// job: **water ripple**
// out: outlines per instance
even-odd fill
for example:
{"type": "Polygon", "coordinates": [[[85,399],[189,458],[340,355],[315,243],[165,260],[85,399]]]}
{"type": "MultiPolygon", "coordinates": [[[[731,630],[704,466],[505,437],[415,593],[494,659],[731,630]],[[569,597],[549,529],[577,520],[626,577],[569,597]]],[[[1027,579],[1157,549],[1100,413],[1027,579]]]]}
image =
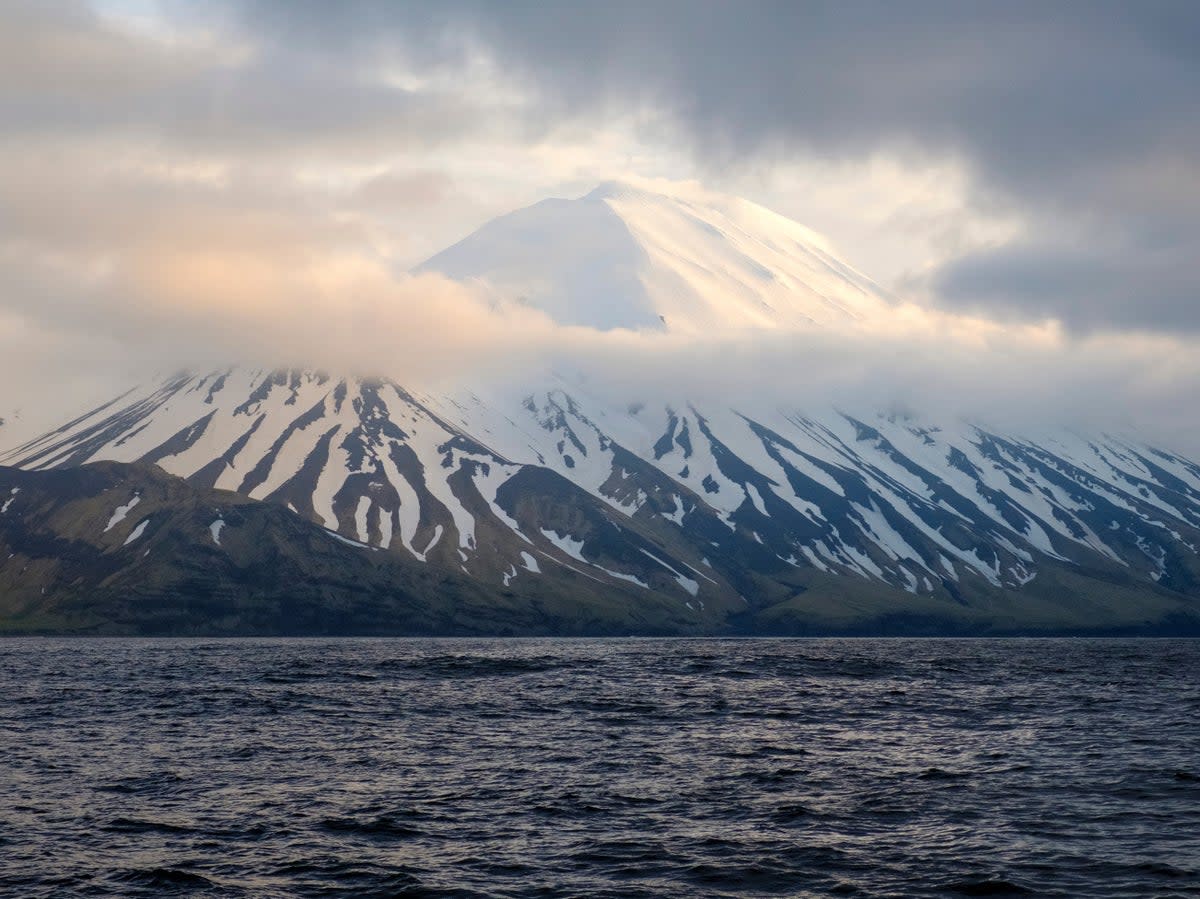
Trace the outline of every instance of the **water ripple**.
{"type": "Polygon", "coordinates": [[[147,896],[741,897],[746,896],[1200,896],[1200,642],[1163,640],[8,640],[0,642],[0,747],[6,767],[0,790],[0,894],[26,897],[147,896]]]}

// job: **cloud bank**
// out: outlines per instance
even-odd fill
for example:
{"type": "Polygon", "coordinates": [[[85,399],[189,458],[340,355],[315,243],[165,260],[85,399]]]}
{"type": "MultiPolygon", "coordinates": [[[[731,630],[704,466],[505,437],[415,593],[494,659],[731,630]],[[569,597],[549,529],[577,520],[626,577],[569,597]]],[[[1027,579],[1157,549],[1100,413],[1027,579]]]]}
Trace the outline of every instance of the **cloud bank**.
{"type": "Polygon", "coordinates": [[[282,4],[249,0],[228,7],[247,34],[262,34],[318,59],[350,51],[368,58],[430,65],[471,61],[505,75],[537,99],[526,107],[527,127],[548,128],[562,119],[600,118],[616,110],[638,110],[651,128],[666,129],[713,173],[805,153],[823,158],[864,158],[881,151],[907,151],[958,159],[973,176],[974,203],[1017,207],[1028,221],[1027,233],[1017,245],[956,260],[931,279],[935,297],[951,308],[995,308],[1030,318],[1055,317],[1080,330],[1127,328],[1167,332],[1200,327],[1200,181],[1200,11],[1191,2],[1107,3],[842,3],[829,6],[764,2],[743,4],[624,0],[588,7],[461,0],[430,6],[357,0],[334,6],[318,2],[282,4]]]}
{"type": "MultiPolygon", "coordinates": [[[[754,403],[904,406],[1030,428],[1062,422],[1090,429],[1142,430],[1150,438],[1200,455],[1192,413],[1199,390],[1200,133],[1197,17],[1191,5],[845,4],[818,13],[790,4],[617,4],[349,3],[125,4],[7,3],[0,44],[0,417],[44,424],[150,371],[226,364],[309,365],[427,383],[464,378],[519,387],[553,370],[620,403],[692,396],[754,403]],[[407,276],[409,267],[490,217],[550,193],[583,192],[604,176],[629,172],[697,176],[720,187],[762,191],[791,183],[785,213],[813,209],[885,256],[926,255],[900,282],[915,298],[869,330],[716,335],[703,339],[561,327],[533,310],[502,305],[437,276],[407,276]],[[891,241],[875,242],[852,222],[871,220],[891,241]]],[[[844,254],[869,272],[872,263],[843,242],[844,254]]]]}
{"type": "Polygon", "coordinates": [[[728,403],[750,413],[767,405],[800,409],[832,403],[854,411],[908,409],[930,418],[957,416],[1021,431],[1064,424],[1086,430],[1139,431],[1145,437],[1193,452],[1200,450],[1192,421],[1179,415],[1200,389],[1200,360],[1179,337],[1098,335],[1079,339],[1052,325],[1016,325],[900,303],[879,319],[853,326],[723,333],[699,337],[653,331],[601,330],[557,323],[538,310],[515,302],[498,302],[494,292],[432,274],[398,273],[354,227],[330,227],[323,216],[307,216],[267,190],[250,214],[241,187],[236,215],[223,208],[224,191],[191,186],[145,196],[146,209],[126,208],[128,217],[103,217],[110,204],[94,188],[80,192],[99,201],[95,210],[81,202],[42,220],[42,237],[57,249],[0,253],[0,279],[19,288],[9,297],[0,334],[27,350],[6,357],[31,363],[31,351],[53,358],[58,379],[82,381],[99,372],[88,398],[105,399],[120,384],[183,368],[205,370],[231,364],[316,367],[327,371],[392,377],[412,387],[478,387],[509,394],[562,383],[600,398],[615,410],[637,403],[728,403]]]}

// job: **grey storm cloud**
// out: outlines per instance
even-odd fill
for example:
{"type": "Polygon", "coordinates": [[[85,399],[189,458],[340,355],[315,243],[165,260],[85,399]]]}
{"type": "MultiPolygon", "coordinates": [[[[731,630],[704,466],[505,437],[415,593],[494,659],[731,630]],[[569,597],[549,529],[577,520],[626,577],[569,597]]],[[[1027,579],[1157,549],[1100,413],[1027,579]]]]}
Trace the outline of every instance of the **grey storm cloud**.
{"type": "Polygon", "coordinates": [[[935,277],[936,292],[946,300],[979,311],[1021,318],[1056,317],[1075,332],[1092,332],[1105,329],[1138,330],[1152,324],[1157,329],[1182,334],[1200,332],[1200,294],[1196,275],[1197,243],[1141,249],[1121,246],[1106,252],[1104,247],[1039,246],[1023,242],[1017,245],[971,254],[944,267],[935,277]]]}
{"type": "Polygon", "coordinates": [[[833,158],[890,149],[952,155],[966,163],[976,182],[980,202],[1007,204],[1031,222],[1027,246],[959,260],[932,279],[942,304],[1060,318],[1070,326],[1168,331],[1200,328],[1200,273],[1184,260],[1200,257],[1200,5],[1192,2],[971,3],[733,3],[668,0],[589,4],[470,0],[413,4],[365,1],[280,3],[249,0],[224,7],[230,16],[257,37],[315,58],[401,56],[417,65],[441,65],[487,53],[499,69],[536,92],[538,113],[547,119],[577,117],[613,109],[649,109],[659,114],[703,163],[717,172],[749,160],[809,153],[833,158]]]}
{"type": "Polygon", "coordinates": [[[349,60],[332,58],[278,41],[270,33],[254,38],[255,51],[244,55],[216,40],[168,43],[150,40],[118,30],[81,2],[17,2],[0,13],[0,119],[4,137],[53,138],[107,134],[145,136],[185,150],[224,150],[238,153],[331,152],[344,155],[433,146],[463,137],[487,134],[496,124],[498,110],[456,89],[409,90],[380,83],[349,60]]]}

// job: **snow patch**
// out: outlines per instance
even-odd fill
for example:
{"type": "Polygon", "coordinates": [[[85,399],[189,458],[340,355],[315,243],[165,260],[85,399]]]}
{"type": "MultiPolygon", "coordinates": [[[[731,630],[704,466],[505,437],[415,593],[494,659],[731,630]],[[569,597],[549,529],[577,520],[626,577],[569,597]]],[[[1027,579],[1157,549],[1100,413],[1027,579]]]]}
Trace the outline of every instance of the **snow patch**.
{"type": "Polygon", "coordinates": [[[129,502],[116,508],[102,532],[107,532],[126,518],[128,514],[140,501],[140,495],[136,493],[129,502]]]}
{"type": "Polygon", "coordinates": [[[658,557],[643,548],[641,552],[650,558],[659,565],[671,573],[682,588],[695,598],[699,591],[699,584],[696,580],[689,578],[675,570],[674,568],[658,557]]]}
{"type": "Polygon", "coordinates": [[[757,511],[764,516],[770,515],[767,511],[761,495],[758,490],[753,484],[747,483],[745,486],[746,493],[752,502],[757,511]]]}
{"type": "Polygon", "coordinates": [[[420,501],[417,491],[409,481],[402,475],[389,454],[385,452],[380,454],[380,461],[388,481],[396,491],[400,504],[397,514],[399,529],[399,535],[402,545],[420,561],[426,561],[425,553],[416,550],[412,542],[419,527],[421,515],[420,501]]]}
{"type": "Polygon", "coordinates": [[[586,564],[592,564],[582,556],[584,541],[572,538],[569,534],[559,535],[556,531],[545,529],[540,529],[542,534],[558,548],[569,556],[586,564]]]}
{"type": "Polygon", "coordinates": [[[423,551],[423,555],[427,556],[430,551],[437,545],[441,538],[444,530],[442,524],[437,524],[434,529],[434,533],[428,544],[423,551]]]}
{"type": "Polygon", "coordinates": [[[386,549],[390,547],[392,539],[393,529],[394,512],[381,508],[381,512],[379,520],[380,534],[379,548],[386,549]]]}
{"type": "Polygon", "coordinates": [[[361,496],[358,501],[355,512],[355,521],[356,533],[359,541],[364,544],[368,543],[369,539],[368,516],[371,504],[371,499],[367,496],[361,496]]]}
{"type": "Polygon", "coordinates": [[[122,545],[127,546],[134,542],[142,536],[151,518],[146,518],[141,521],[128,536],[122,545]]]}
{"type": "Polygon", "coordinates": [[[623,573],[608,569],[595,563],[589,563],[594,567],[614,578],[630,582],[642,588],[649,589],[648,583],[633,575],[623,573]]]}
{"type": "Polygon", "coordinates": [[[358,548],[369,549],[376,549],[367,544],[345,537],[331,529],[325,527],[325,533],[332,538],[344,544],[358,548]]]}

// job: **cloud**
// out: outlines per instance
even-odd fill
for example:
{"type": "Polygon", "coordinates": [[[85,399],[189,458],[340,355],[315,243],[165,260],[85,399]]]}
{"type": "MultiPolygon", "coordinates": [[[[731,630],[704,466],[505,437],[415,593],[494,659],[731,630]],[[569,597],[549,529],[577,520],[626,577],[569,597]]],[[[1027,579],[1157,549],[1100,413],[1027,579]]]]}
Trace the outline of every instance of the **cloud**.
{"type": "MultiPolygon", "coordinates": [[[[876,320],[849,327],[686,336],[659,332],[603,331],[557,324],[539,311],[436,275],[397,274],[388,257],[373,252],[354,225],[332,226],[320,210],[306,216],[279,187],[253,193],[237,190],[239,205],[226,209],[224,190],[186,182],[160,194],[149,190],[110,230],[110,241],[86,223],[110,204],[101,191],[83,191],[96,205],[78,204],[21,231],[26,243],[0,252],[0,279],[10,291],[0,322],[0,349],[10,385],[49,357],[54,381],[38,387],[79,390],[89,372],[108,373],[112,387],[85,391],[89,402],[107,398],[120,382],[185,367],[203,370],[239,362],[262,368],[293,365],[392,377],[410,386],[472,386],[515,395],[562,381],[620,411],[633,403],[728,403],[748,414],[777,405],[801,410],[833,404],[864,414],[876,409],[912,409],[933,419],[960,416],[1021,432],[1065,424],[1087,430],[1125,430],[1190,451],[1200,451],[1193,428],[1177,414],[1200,389],[1200,355],[1179,338],[1100,335],[1077,340],[1051,325],[1003,325],[990,320],[902,304],[876,320]]],[[[71,410],[60,402],[53,411],[61,417],[71,410]]]]}
{"type": "Polygon", "coordinates": [[[1185,415],[1200,390],[1197,352],[1200,154],[1195,15],[1189,6],[849,4],[819,10],[794,4],[566,4],[456,2],[413,5],[351,1],[340,4],[159,4],[162,14],[137,27],[104,12],[114,4],[8,3],[0,43],[0,374],[7,386],[0,409],[41,406],[45,421],[150,370],[241,361],[387,373],[407,382],[468,379],[520,388],[554,369],[613,403],[700,395],[738,403],[901,405],[1029,427],[1065,422],[1088,428],[1140,428],[1150,437],[1200,453],[1200,439],[1185,415]],[[916,294],[929,286],[939,308],[904,306],[869,330],[714,335],[703,339],[562,327],[531,309],[510,308],[436,276],[408,277],[406,269],[493,215],[537,199],[557,183],[580,188],[625,168],[648,174],[695,174],[724,186],[755,185],[769,206],[773,191],[853,238],[875,232],[873,247],[916,294]]]}
{"type": "Polygon", "coordinates": [[[300,52],[265,35],[239,37],[200,27],[138,32],[77,2],[17,2],[4,7],[5,28],[0,33],[0,113],[7,136],[91,138],[97,131],[155,142],[179,151],[297,156],[336,154],[346,159],[434,147],[505,128],[503,104],[480,90],[481,84],[458,77],[406,84],[393,73],[341,59],[300,52]]]}
{"type": "Polygon", "coordinates": [[[1057,318],[1073,330],[1086,333],[1101,330],[1158,330],[1183,334],[1200,332],[1200,294],[1197,290],[1195,245],[1142,247],[1140,253],[1123,252],[1127,247],[1059,245],[1049,241],[1042,243],[1022,242],[969,256],[951,263],[936,274],[935,291],[951,305],[1026,318],[1057,318]]]}
{"type": "MultiPolygon", "coordinates": [[[[320,59],[349,55],[433,65],[482,59],[533,98],[524,114],[551,123],[640,111],[646,131],[687,145],[710,177],[766,159],[784,163],[798,156],[844,159],[915,150],[960,162],[971,172],[977,205],[1007,204],[1056,241],[1042,253],[1061,252],[1061,260],[1044,262],[1066,283],[1060,297],[1040,289],[1020,253],[963,260],[964,269],[988,268],[988,289],[965,297],[961,289],[947,291],[941,302],[1052,314],[1071,324],[1160,330],[1200,326],[1200,273],[1142,253],[1148,236],[1200,259],[1200,213],[1193,197],[1200,171],[1200,8],[1187,1],[1135,4],[943,3],[848,3],[817,7],[791,3],[732,4],[671,0],[648,4],[626,0],[591,6],[455,0],[432,7],[358,0],[335,5],[308,1],[284,5],[248,0],[230,5],[248,35],[271,35],[320,59]],[[1088,287],[1088,271],[1136,268],[1138,293],[1096,304],[1089,316],[1079,316],[1079,297],[1088,287]]],[[[932,281],[964,286],[962,273],[932,281]]]]}
{"type": "Polygon", "coordinates": [[[356,202],[370,209],[388,212],[435,205],[446,199],[452,187],[452,180],[446,173],[434,171],[400,172],[388,171],[370,178],[354,189],[353,197],[356,202]]]}

